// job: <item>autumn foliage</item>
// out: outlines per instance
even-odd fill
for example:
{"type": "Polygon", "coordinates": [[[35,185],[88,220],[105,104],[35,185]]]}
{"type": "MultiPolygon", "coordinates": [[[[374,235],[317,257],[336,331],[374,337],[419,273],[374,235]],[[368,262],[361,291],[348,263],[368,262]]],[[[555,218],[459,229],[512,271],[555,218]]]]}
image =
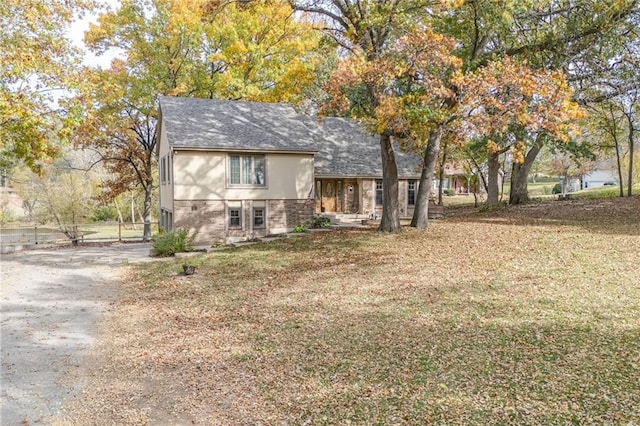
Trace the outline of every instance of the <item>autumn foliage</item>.
{"type": "Polygon", "coordinates": [[[469,139],[487,137],[486,146],[489,152],[495,153],[510,145],[515,161],[522,163],[527,144],[521,137],[544,132],[553,138],[565,142],[579,131],[575,120],[583,116],[584,112],[572,98],[573,92],[569,86],[562,71],[534,70],[524,64],[520,64],[507,57],[500,61],[493,61],[486,66],[457,80],[456,83],[464,94],[461,109],[463,134],[469,139]]]}

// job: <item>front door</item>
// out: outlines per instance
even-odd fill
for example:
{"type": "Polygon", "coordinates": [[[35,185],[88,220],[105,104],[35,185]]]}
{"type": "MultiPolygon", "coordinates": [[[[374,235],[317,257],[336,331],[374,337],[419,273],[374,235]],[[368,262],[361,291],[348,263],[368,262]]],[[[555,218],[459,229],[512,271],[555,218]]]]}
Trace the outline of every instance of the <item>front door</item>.
{"type": "Polygon", "coordinates": [[[316,212],[328,212],[326,213],[343,212],[343,207],[342,180],[328,179],[323,179],[321,180],[316,180],[315,193],[315,204],[316,212]]]}
{"type": "Polygon", "coordinates": [[[322,207],[324,208],[324,212],[336,212],[336,184],[335,180],[322,180],[322,207]]]}

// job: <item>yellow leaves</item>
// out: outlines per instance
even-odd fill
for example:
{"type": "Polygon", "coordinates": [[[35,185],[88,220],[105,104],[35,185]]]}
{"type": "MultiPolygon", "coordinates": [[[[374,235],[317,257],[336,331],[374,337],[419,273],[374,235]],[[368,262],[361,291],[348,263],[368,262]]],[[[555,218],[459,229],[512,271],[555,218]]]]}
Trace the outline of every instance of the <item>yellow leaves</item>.
{"type": "MultiPolygon", "coordinates": [[[[455,79],[464,95],[461,108],[466,115],[471,135],[478,137],[495,133],[504,134],[515,129],[529,133],[545,132],[562,141],[568,141],[572,122],[582,116],[584,112],[572,99],[572,93],[563,73],[559,71],[533,70],[526,64],[517,62],[506,56],[502,61],[495,61],[473,73],[455,79]]],[[[512,146],[512,153],[516,162],[524,160],[525,147],[519,142],[512,146]]],[[[496,147],[491,145],[490,151],[497,152],[496,147]]]]}
{"type": "Polygon", "coordinates": [[[324,112],[347,111],[353,106],[359,117],[364,121],[373,122],[372,130],[378,133],[389,132],[405,135],[425,134],[424,130],[445,120],[454,110],[444,105],[455,96],[450,83],[452,78],[460,79],[462,61],[451,53],[455,47],[454,40],[437,33],[427,27],[415,26],[404,36],[394,42],[388,50],[370,58],[361,52],[339,62],[338,67],[324,87],[329,96],[329,100],[323,109],[324,112]]]}
{"type": "Polygon", "coordinates": [[[174,0],[170,2],[169,9],[171,18],[167,27],[167,31],[175,31],[185,27],[190,28],[198,28],[202,24],[203,18],[203,0],[174,0]]]}
{"type": "Polygon", "coordinates": [[[377,126],[376,133],[382,133],[389,130],[399,133],[406,132],[406,127],[403,118],[401,105],[398,98],[390,96],[383,96],[380,100],[378,105],[375,110],[375,115],[377,119],[377,126]]]}
{"type": "Polygon", "coordinates": [[[446,9],[455,9],[460,7],[466,2],[463,0],[440,0],[440,5],[446,9]]]}
{"type": "Polygon", "coordinates": [[[490,139],[486,142],[487,151],[494,154],[500,151],[500,147],[497,143],[490,139]]]}
{"type": "Polygon", "coordinates": [[[3,29],[0,33],[0,121],[0,142],[2,150],[10,152],[16,157],[23,159],[31,169],[38,171],[43,163],[52,159],[73,129],[70,113],[63,114],[60,107],[70,95],[60,90],[54,93],[53,88],[75,89],[81,82],[75,69],[78,59],[78,53],[71,45],[65,32],[73,16],[90,3],[82,0],[71,2],[63,0],[33,0],[27,1],[3,0],[0,10],[0,25],[3,29]]]}
{"type": "Polygon", "coordinates": [[[511,152],[514,163],[520,164],[524,163],[525,159],[525,155],[527,148],[526,144],[522,141],[518,141],[512,145],[511,148],[511,152]]]}
{"type": "Polygon", "coordinates": [[[246,95],[255,100],[274,101],[296,101],[304,90],[313,81],[313,70],[319,59],[316,49],[319,41],[319,34],[311,29],[310,25],[296,20],[288,3],[281,1],[274,2],[259,0],[240,5],[236,3],[218,4],[209,3],[207,7],[216,9],[203,29],[208,42],[215,47],[214,52],[209,58],[221,72],[212,77],[216,92],[223,96],[238,98],[246,95]]]}

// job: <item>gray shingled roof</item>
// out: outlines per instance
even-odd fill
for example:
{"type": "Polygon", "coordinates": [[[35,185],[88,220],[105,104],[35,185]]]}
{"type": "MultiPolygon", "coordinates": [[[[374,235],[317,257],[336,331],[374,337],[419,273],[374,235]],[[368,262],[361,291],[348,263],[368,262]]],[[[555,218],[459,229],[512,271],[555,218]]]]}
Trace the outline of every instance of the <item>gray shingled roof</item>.
{"type": "MultiPolygon", "coordinates": [[[[319,151],[315,158],[316,175],[325,176],[378,177],[382,177],[382,166],[379,136],[367,133],[360,124],[350,119],[333,117],[324,117],[318,124],[321,129],[319,133],[321,137],[318,142],[319,151]]],[[[408,154],[401,152],[395,144],[395,153],[399,177],[415,177],[420,175],[422,163],[421,158],[414,154],[408,154]]]]}
{"type": "MultiPolygon", "coordinates": [[[[381,177],[382,171],[379,137],[370,135],[355,121],[344,118],[326,117],[319,121],[314,117],[298,113],[290,104],[281,104],[171,97],[160,97],[160,104],[164,126],[170,146],[178,149],[249,150],[315,152],[315,172],[317,176],[346,177],[381,177]]],[[[421,159],[415,155],[401,153],[396,150],[399,177],[416,177],[420,174],[421,159]]]]}
{"type": "Polygon", "coordinates": [[[315,121],[310,117],[297,113],[291,105],[176,97],[160,97],[160,106],[169,144],[175,148],[256,150],[275,151],[291,151],[316,152],[316,140],[312,133],[318,129],[315,121]]]}

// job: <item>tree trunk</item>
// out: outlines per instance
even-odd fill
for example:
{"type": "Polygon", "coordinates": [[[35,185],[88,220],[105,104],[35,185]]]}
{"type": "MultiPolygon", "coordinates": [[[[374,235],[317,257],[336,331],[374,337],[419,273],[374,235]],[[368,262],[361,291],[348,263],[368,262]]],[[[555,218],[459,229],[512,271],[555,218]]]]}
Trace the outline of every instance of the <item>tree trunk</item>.
{"type": "Polygon", "coordinates": [[[383,176],[383,210],[379,231],[392,233],[401,231],[400,222],[398,195],[398,174],[396,161],[391,138],[388,134],[381,134],[380,139],[383,176]]]}
{"type": "Polygon", "coordinates": [[[151,212],[152,206],[153,184],[153,180],[149,179],[146,183],[145,188],[145,194],[143,208],[143,218],[144,222],[143,235],[143,241],[147,242],[151,240],[152,233],[151,230],[151,212]]]}
{"type": "Polygon", "coordinates": [[[118,204],[117,199],[114,198],[114,203],[118,216],[119,221],[121,224],[125,222],[124,221],[123,216],[118,204]]]}
{"type": "Polygon", "coordinates": [[[625,113],[627,120],[629,129],[628,130],[629,157],[628,181],[627,186],[627,196],[631,197],[633,190],[633,175],[634,153],[634,125],[632,117],[632,112],[625,113]]]}
{"type": "Polygon", "coordinates": [[[488,185],[487,180],[482,172],[482,170],[480,166],[477,162],[475,158],[471,157],[471,163],[474,168],[475,168],[478,178],[478,187],[476,192],[480,192],[483,187],[486,193],[488,193],[488,185]],[[481,189],[480,184],[482,184],[482,188],[481,189]]]}
{"type": "Polygon", "coordinates": [[[494,153],[489,151],[488,155],[488,159],[487,194],[487,205],[492,206],[498,205],[499,197],[498,176],[500,167],[499,158],[500,153],[498,152],[494,153]]]}
{"type": "Polygon", "coordinates": [[[616,155],[617,166],[617,170],[619,181],[619,196],[624,198],[624,187],[622,171],[621,157],[620,148],[620,144],[618,139],[616,135],[612,138],[614,139],[616,155]]]}
{"type": "Polygon", "coordinates": [[[442,132],[442,128],[440,125],[438,128],[430,132],[426,148],[424,154],[424,158],[420,181],[415,208],[411,223],[412,227],[424,229],[428,227],[428,206],[434,174],[442,132]]]}
{"type": "Polygon", "coordinates": [[[131,193],[131,198],[130,207],[131,213],[130,211],[132,225],[132,229],[136,229],[135,221],[134,202],[134,195],[132,191],[131,193]]]}
{"type": "Polygon", "coordinates": [[[512,169],[510,193],[509,204],[512,205],[522,204],[529,201],[528,190],[528,176],[535,160],[542,147],[542,143],[538,140],[527,153],[524,162],[521,164],[514,163],[512,169]]]}
{"type": "Polygon", "coordinates": [[[445,140],[445,145],[443,146],[441,162],[440,163],[439,177],[438,192],[438,204],[443,206],[443,191],[444,173],[447,154],[447,148],[448,144],[445,140]]]}

